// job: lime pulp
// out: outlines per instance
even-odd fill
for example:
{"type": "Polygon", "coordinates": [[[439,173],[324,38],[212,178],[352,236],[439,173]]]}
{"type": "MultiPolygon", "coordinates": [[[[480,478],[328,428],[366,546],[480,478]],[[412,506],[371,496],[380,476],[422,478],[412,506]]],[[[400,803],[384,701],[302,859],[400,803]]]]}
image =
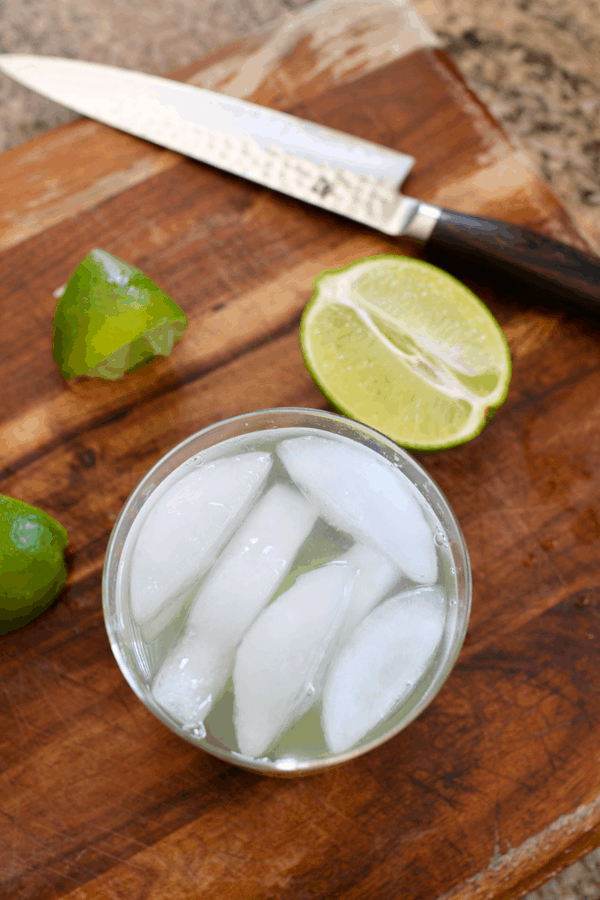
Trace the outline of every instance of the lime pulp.
{"type": "Polygon", "coordinates": [[[333,406],[347,415],[375,428],[408,449],[427,451],[458,445],[476,436],[506,397],[511,373],[510,353],[504,334],[486,306],[459,281],[431,264],[407,256],[380,256],[363,259],[338,270],[324,272],[315,282],[315,291],[304,312],[299,333],[304,360],[314,380],[333,406]]]}

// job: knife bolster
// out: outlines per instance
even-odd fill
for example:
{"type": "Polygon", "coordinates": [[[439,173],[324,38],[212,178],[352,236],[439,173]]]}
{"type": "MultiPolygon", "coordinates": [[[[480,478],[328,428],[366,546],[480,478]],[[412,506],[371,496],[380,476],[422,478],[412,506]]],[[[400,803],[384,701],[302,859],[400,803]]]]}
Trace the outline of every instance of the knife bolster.
{"type": "Polygon", "coordinates": [[[423,242],[427,241],[433,232],[442,212],[440,208],[423,202],[415,201],[415,205],[413,215],[405,224],[401,232],[401,235],[423,242]]]}

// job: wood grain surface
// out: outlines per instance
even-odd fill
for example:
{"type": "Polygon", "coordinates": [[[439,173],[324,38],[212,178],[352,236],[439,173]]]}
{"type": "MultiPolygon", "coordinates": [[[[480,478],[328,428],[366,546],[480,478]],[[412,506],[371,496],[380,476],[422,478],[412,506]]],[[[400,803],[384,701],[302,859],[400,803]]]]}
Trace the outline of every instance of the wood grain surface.
{"type": "MultiPolygon", "coordinates": [[[[474,572],[473,612],[468,637],[455,669],[435,701],[408,729],[375,751],[325,774],[294,780],[273,780],[230,767],[175,737],[135,698],[112,657],[101,614],[101,571],[109,533],[124,501],[150,465],[180,440],[214,421],[253,409],[281,406],[326,407],[301,360],[297,326],[317,273],[381,252],[425,256],[421,247],[374,232],[89,121],[82,119],[5,154],[1,160],[0,267],[0,490],[45,508],[70,531],[69,582],[61,598],[40,619],[0,639],[0,895],[11,900],[186,898],[387,900],[391,898],[505,898],[519,896],[597,842],[600,819],[600,457],[600,332],[597,320],[561,310],[552,300],[479,269],[436,258],[487,302],[507,334],[515,370],[507,401],[479,438],[459,448],[419,458],[448,497],[465,533],[474,572]],[[119,382],[64,381],[51,359],[53,296],[89,249],[99,246],[147,271],[183,308],[191,323],[171,357],[153,362],[119,382]]],[[[439,49],[376,53],[382,34],[359,16],[338,32],[335,62],[314,16],[302,33],[267,30],[179,73],[178,77],[241,93],[240,62],[261,67],[250,98],[411,153],[418,159],[405,191],[420,198],[532,227],[586,250],[587,242],[546,185],[538,180],[439,49]]]]}

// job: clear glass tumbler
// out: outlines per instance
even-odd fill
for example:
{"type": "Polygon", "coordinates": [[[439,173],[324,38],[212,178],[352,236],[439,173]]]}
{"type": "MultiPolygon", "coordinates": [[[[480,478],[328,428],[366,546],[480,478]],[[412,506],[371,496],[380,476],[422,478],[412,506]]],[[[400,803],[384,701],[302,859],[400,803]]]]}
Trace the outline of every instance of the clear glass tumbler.
{"type": "MultiPolygon", "coordinates": [[[[466,545],[458,523],[445,497],[425,470],[405,451],[371,428],[332,412],[299,408],[280,408],[253,412],[216,423],[187,438],[164,456],[144,477],[128,499],[114,527],[109,543],[104,567],[103,596],[105,622],[113,653],[129,685],[150,711],[180,737],[215,756],[243,768],[267,774],[285,776],[307,774],[347,761],[384,743],[406,727],[431,702],[449,674],[462,645],[467,627],[471,602],[471,573],[466,545]],[[233,723],[235,699],[231,679],[205,721],[195,728],[178,720],[157,702],[152,690],[157,671],[186,628],[186,611],[172,618],[159,633],[148,633],[133,617],[129,593],[131,558],[139,530],[158,498],[194,467],[225,456],[240,454],[246,446],[274,448],[284,438],[313,434],[367,447],[408,479],[430,526],[437,556],[437,583],[443,593],[443,631],[437,648],[413,687],[378,725],[345,752],[332,752],[326,745],[319,721],[319,690],[312,708],[268,752],[256,758],[240,752],[233,723]]],[[[361,474],[358,470],[348,486],[350,493],[360,487],[361,474]]],[[[307,570],[305,557],[299,571],[307,570]]]]}

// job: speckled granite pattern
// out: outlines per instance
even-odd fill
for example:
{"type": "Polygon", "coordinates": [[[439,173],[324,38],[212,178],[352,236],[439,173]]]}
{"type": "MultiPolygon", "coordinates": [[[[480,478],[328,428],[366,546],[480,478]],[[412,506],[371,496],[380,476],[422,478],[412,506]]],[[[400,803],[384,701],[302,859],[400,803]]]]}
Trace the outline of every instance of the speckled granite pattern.
{"type": "Polygon", "coordinates": [[[519,143],[537,165],[540,172],[554,187],[565,203],[600,229],[600,2],[596,0],[481,0],[437,0],[439,12],[434,25],[470,84],[505,128],[515,143],[519,143]]]}
{"type": "Polygon", "coordinates": [[[525,900],[597,900],[600,896],[600,852],[594,851],[577,863],[573,865],[562,873],[549,881],[536,891],[527,895],[525,900]]]}
{"type": "MultiPolygon", "coordinates": [[[[600,0],[420,0],[416,4],[440,36],[470,84],[504,126],[513,142],[524,149],[569,208],[600,234],[600,0]]],[[[299,0],[148,0],[0,0],[0,50],[82,58],[163,74],[189,62],[216,47],[251,32],[289,8],[305,5],[299,0]]],[[[71,117],[67,111],[34,95],[0,74],[0,150],[7,149],[71,117]]],[[[596,850],[529,896],[526,900],[600,900],[600,850],[596,850]]]]}

